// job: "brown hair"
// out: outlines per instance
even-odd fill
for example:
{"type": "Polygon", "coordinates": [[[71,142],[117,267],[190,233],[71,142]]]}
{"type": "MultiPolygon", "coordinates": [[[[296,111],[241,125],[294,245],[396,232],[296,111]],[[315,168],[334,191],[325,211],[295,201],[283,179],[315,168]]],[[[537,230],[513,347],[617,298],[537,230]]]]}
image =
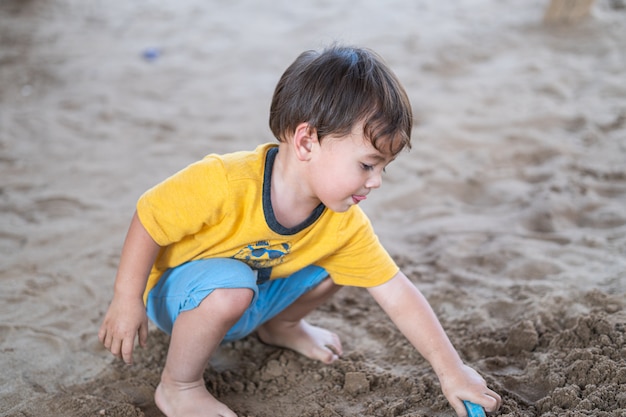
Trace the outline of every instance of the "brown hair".
{"type": "Polygon", "coordinates": [[[316,129],[319,140],[328,135],[344,136],[350,133],[356,123],[363,121],[364,135],[379,152],[395,155],[406,147],[410,148],[410,141],[412,125],[412,110],[407,94],[397,78],[378,54],[368,49],[334,45],[320,52],[312,51],[303,52],[284,72],[277,85],[271,102],[269,125],[274,135],[281,142],[294,131],[300,123],[306,122],[316,129]]]}

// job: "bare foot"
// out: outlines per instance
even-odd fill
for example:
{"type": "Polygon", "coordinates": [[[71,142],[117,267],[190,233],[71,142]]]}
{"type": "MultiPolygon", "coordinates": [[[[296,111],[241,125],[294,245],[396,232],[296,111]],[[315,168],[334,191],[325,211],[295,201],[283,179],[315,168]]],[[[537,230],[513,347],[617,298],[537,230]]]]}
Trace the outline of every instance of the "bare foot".
{"type": "Polygon", "coordinates": [[[155,402],[159,409],[168,417],[237,417],[235,413],[222,403],[215,398],[207,391],[203,379],[194,383],[186,383],[164,382],[163,379],[156,389],[155,396],[155,402]]]}
{"type": "Polygon", "coordinates": [[[277,322],[271,320],[257,329],[257,333],[262,342],[271,345],[288,348],[310,358],[329,364],[333,362],[342,355],[342,349],[339,337],[334,333],[320,327],[314,326],[303,320],[296,322],[287,322],[283,321],[277,322]]]}

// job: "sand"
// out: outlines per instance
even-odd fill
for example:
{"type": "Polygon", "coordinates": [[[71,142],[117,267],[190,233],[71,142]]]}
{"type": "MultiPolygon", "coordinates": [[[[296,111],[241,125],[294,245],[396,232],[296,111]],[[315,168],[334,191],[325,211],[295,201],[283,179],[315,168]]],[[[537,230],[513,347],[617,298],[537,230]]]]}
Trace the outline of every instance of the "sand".
{"type": "MultiPolygon", "coordinates": [[[[167,351],[167,337],[152,329],[148,348],[139,351],[135,366],[123,366],[98,344],[97,331],[109,302],[120,249],[137,198],[147,188],[207,153],[249,149],[272,139],[266,120],[274,83],[299,52],[339,41],[373,48],[385,58],[407,88],[416,118],[412,150],[390,165],[382,187],[364,204],[382,240],[406,273],[427,296],[460,353],[503,397],[502,416],[626,416],[626,12],[623,1],[596,0],[589,16],[576,23],[547,25],[541,20],[548,1],[332,1],[210,2],[199,0],[159,1],[1,0],[0,11],[0,416],[160,416],[151,398],[167,351]]],[[[253,337],[224,346],[205,373],[208,388],[241,416],[453,416],[428,364],[410,347],[364,290],[347,288],[310,318],[342,336],[346,355],[330,367],[260,343],[253,337]]]]}

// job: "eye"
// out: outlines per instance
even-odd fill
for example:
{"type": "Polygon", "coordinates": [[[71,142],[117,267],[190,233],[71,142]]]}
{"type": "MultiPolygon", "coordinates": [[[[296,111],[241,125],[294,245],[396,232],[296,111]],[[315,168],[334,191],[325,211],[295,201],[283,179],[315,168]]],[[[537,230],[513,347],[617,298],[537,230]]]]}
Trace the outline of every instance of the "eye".
{"type": "Polygon", "coordinates": [[[373,170],[374,167],[372,165],[364,164],[366,163],[361,163],[361,168],[366,171],[370,171],[373,170]]]}

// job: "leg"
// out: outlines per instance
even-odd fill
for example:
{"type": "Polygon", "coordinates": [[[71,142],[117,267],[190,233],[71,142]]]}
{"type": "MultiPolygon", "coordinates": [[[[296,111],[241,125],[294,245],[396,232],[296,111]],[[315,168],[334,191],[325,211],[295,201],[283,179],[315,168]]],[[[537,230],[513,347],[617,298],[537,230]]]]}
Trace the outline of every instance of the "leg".
{"type": "Polygon", "coordinates": [[[211,355],[220,343],[229,329],[233,326],[248,307],[253,297],[253,291],[246,288],[236,289],[217,289],[205,298],[196,308],[180,313],[174,323],[168,354],[160,383],[156,390],[155,401],[160,410],[168,417],[188,416],[237,417],[228,407],[215,399],[206,389],[203,374],[211,355]]]}
{"type": "Polygon", "coordinates": [[[291,349],[313,359],[319,360],[324,363],[331,363],[342,354],[341,342],[336,334],[327,330],[310,324],[305,321],[304,317],[322,304],[342,287],[333,284],[331,279],[327,278],[314,289],[304,294],[288,307],[277,315],[259,327],[257,333],[260,339],[265,343],[291,349]]]}

